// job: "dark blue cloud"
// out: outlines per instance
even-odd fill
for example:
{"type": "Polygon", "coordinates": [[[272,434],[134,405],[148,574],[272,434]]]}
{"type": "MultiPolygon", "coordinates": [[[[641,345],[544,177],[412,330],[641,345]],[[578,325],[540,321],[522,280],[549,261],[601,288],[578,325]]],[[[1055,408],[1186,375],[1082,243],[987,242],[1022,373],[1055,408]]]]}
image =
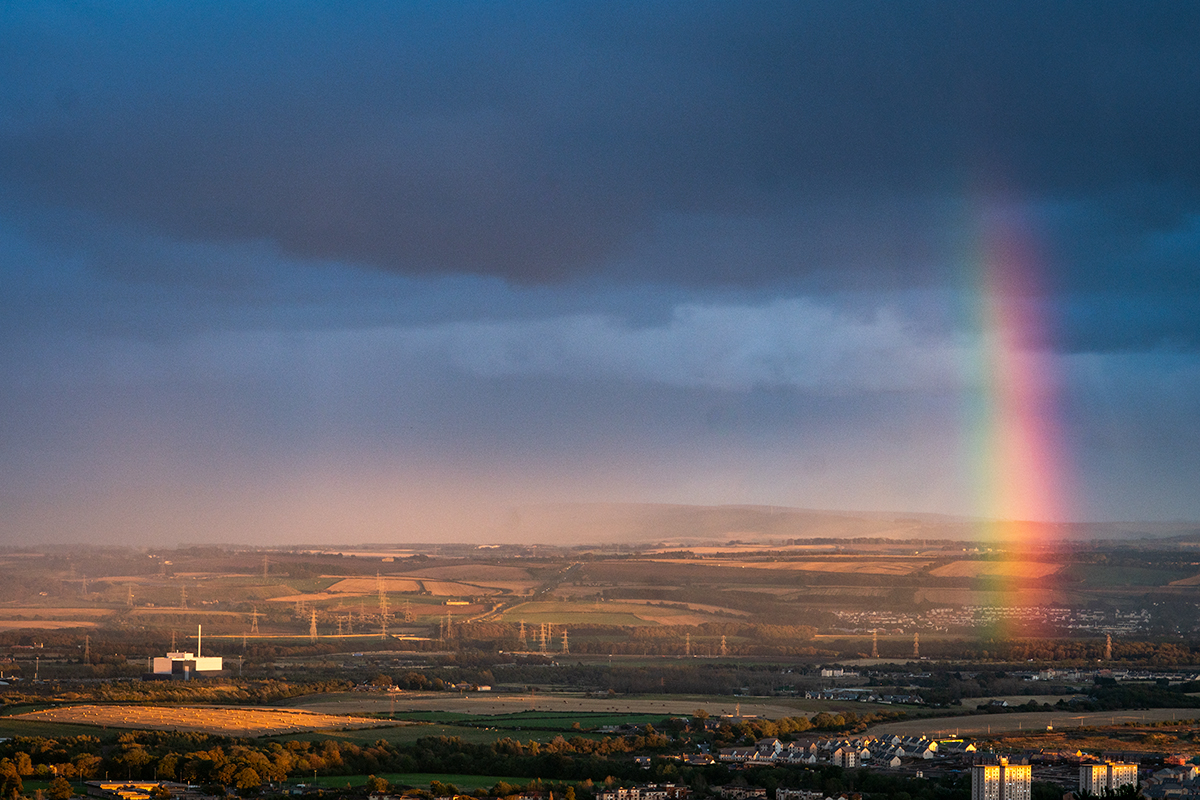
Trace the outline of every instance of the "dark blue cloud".
{"type": "MultiPolygon", "coordinates": [[[[533,283],[600,271],[633,237],[653,235],[663,215],[760,216],[795,207],[809,218],[800,257],[771,256],[736,264],[700,263],[687,271],[645,262],[642,271],[674,281],[763,282],[819,271],[878,271],[896,263],[824,244],[875,239],[879,252],[901,255],[899,266],[927,280],[937,222],[909,218],[904,208],[932,197],[950,200],[998,178],[1030,202],[1062,199],[1091,207],[1124,190],[1134,202],[1090,210],[1144,235],[1195,213],[1200,195],[1200,58],[1192,40],[1200,15],[1191,3],[1114,4],[857,3],[824,4],[649,4],[632,8],[603,5],[367,4],[354,12],[324,4],[81,6],[10,5],[7,10],[0,176],[8,186],[9,208],[69,207],[183,239],[274,242],[284,254],[306,259],[347,261],[407,272],[473,272],[533,283]]],[[[1087,218],[1056,233],[1079,241],[1058,269],[1067,285],[1091,285],[1089,261],[1105,243],[1087,218]]],[[[1125,287],[1174,283],[1143,267],[1134,242],[1105,274],[1125,287]]],[[[783,224],[768,233],[786,241],[792,229],[783,224]]]]}

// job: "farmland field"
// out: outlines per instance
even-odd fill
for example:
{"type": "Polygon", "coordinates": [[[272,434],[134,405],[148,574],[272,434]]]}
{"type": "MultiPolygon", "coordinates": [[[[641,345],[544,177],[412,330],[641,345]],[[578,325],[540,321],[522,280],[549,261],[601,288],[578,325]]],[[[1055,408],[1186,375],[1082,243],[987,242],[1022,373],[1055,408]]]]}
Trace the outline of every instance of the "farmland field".
{"type": "Polygon", "coordinates": [[[1067,730],[1087,726],[1093,727],[1125,724],[1132,722],[1159,722],[1195,718],[1197,711],[1193,708],[1174,709],[1164,708],[1133,711],[1094,712],[1083,713],[1063,712],[1022,712],[946,718],[935,718],[886,723],[870,728],[871,735],[913,735],[920,734],[985,736],[990,733],[1011,732],[1045,732],[1048,724],[1059,730],[1067,730]]]}
{"type": "Polygon", "coordinates": [[[955,561],[930,570],[930,575],[937,577],[1001,577],[1035,579],[1051,575],[1062,569],[1063,564],[1027,561],[955,561]]]}
{"type": "Polygon", "coordinates": [[[153,730],[187,731],[240,736],[266,736],[329,729],[380,727],[381,720],[289,710],[223,707],[200,707],[115,705],[111,706],[79,705],[61,707],[15,715],[13,719],[53,723],[83,724],[96,726],[153,730]]]}
{"type": "Polygon", "coordinates": [[[524,582],[533,583],[535,580],[526,569],[517,567],[480,564],[482,565],[462,565],[426,568],[404,573],[409,576],[444,580],[465,581],[472,583],[489,583],[493,581],[510,582],[524,582]]]}
{"type": "Polygon", "coordinates": [[[99,623],[93,620],[80,620],[44,619],[30,620],[8,619],[0,619],[0,629],[6,630],[19,629],[28,629],[47,630],[73,628],[93,628],[98,627],[99,623]]]}
{"type": "Polygon", "coordinates": [[[508,622],[567,624],[597,624],[635,626],[654,625],[696,625],[713,620],[711,615],[688,609],[609,601],[601,603],[574,602],[570,603],[548,602],[532,602],[520,604],[504,612],[502,620],[508,622]]]}
{"type": "Polygon", "coordinates": [[[111,609],[79,607],[33,606],[0,606],[0,618],[20,617],[27,618],[52,618],[57,619],[76,618],[95,618],[107,616],[112,613],[111,609]]]}
{"type": "Polygon", "coordinates": [[[786,571],[807,571],[854,574],[907,575],[928,565],[930,561],[924,560],[890,559],[884,560],[856,559],[841,559],[839,560],[777,561],[755,562],[722,561],[718,560],[701,562],[706,566],[786,571]]]}
{"type": "Polygon", "coordinates": [[[794,701],[708,696],[668,695],[589,697],[579,694],[505,694],[483,693],[452,694],[436,692],[406,692],[395,697],[394,710],[391,697],[385,694],[329,693],[298,698],[288,704],[296,708],[338,714],[352,714],[421,711],[455,712],[473,715],[509,715],[524,711],[558,714],[577,713],[596,714],[686,716],[702,708],[713,716],[739,712],[769,718],[777,718],[840,708],[871,710],[879,707],[852,702],[832,703],[803,700],[794,701]]]}
{"type": "Polygon", "coordinates": [[[1064,577],[1081,582],[1090,587],[1101,587],[1106,588],[1122,586],[1161,586],[1171,584],[1174,580],[1188,579],[1190,571],[1171,570],[1124,566],[1115,566],[1096,564],[1073,564],[1064,571],[1064,577]]]}
{"type": "Polygon", "coordinates": [[[330,586],[327,591],[332,594],[368,595],[376,593],[381,586],[386,593],[402,593],[417,592],[421,590],[420,582],[412,579],[387,576],[380,578],[346,578],[337,581],[330,586]]]}
{"type": "Polygon", "coordinates": [[[484,586],[476,586],[452,581],[438,580],[427,580],[415,578],[400,578],[388,576],[380,578],[346,578],[338,581],[328,588],[328,594],[355,595],[371,595],[376,593],[381,586],[386,593],[412,593],[426,591],[436,596],[458,597],[493,593],[497,590],[484,586]]]}

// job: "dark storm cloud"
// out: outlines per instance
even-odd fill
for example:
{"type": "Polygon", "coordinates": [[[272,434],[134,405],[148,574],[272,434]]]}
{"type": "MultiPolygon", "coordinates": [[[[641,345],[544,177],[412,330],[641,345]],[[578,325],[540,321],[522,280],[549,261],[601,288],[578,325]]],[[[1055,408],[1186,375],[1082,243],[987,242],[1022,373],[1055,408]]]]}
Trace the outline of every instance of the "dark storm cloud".
{"type": "Polygon", "coordinates": [[[667,281],[763,283],[821,270],[894,275],[898,282],[945,277],[945,209],[974,192],[1008,191],[1025,202],[1065,202],[1074,212],[1047,224],[1064,241],[1051,283],[1066,289],[1170,290],[1195,276],[1196,249],[1156,259],[1154,237],[1188,229],[1200,208],[1200,6],[1184,3],[840,3],[457,4],[364,4],[352,13],[335,4],[8,6],[4,13],[0,173],[10,214],[65,207],[156,236],[189,240],[269,242],[287,256],[362,263],[397,272],[488,273],[520,282],[555,280],[607,270],[667,281]],[[655,242],[661,256],[671,241],[674,219],[691,226],[760,226],[760,246],[722,258],[641,258],[630,243],[655,242]]]}

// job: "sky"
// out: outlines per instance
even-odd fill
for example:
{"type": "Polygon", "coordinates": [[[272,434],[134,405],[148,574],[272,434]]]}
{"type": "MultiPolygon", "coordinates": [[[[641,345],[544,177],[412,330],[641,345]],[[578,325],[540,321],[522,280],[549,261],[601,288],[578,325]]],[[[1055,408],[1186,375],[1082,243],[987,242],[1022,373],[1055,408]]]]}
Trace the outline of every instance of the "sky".
{"type": "Polygon", "coordinates": [[[0,546],[42,543],[493,541],[515,507],[551,503],[744,504],[1054,521],[1200,520],[1200,6],[1193,2],[932,2],[355,2],[13,2],[0,6],[0,546]]]}

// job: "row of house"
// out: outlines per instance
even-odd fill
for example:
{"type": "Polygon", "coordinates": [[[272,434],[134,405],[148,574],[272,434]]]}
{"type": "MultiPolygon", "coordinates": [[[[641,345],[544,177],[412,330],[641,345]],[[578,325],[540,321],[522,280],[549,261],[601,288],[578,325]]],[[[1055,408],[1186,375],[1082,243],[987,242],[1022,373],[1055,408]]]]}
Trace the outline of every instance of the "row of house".
{"type": "Polygon", "coordinates": [[[1200,800],[1200,769],[1195,766],[1187,766],[1178,768],[1155,771],[1141,783],[1141,794],[1149,800],[1200,800]]]}
{"type": "Polygon", "coordinates": [[[906,760],[930,760],[941,755],[969,754],[975,752],[975,745],[961,740],[933,740],[923,736],[895,736],[883,738],[869,737],[825,739],[806,744],[797,742],[785,743],[775,738],[765,738],[748,747],[723,748],[719,753],[719,761],[746,764],[807,764],[828,763],[848,768],[869,764],[893,768],[898,767],[906,760]]]}
{"type": "Polygon", "coordinates": [[[830,688],[824,689],[809,690],[805,692],[806,699],[851,701],[856,702],[867,702],[887,704],[924,704],[924,700],[920,695],[903,693],[894,693],[880,694],[875,690],[867,688],[830,688]]]}
{"type": "Polygon", "coordinates": [[[649,784],[633,787],[604,789],[594,793],[595,800],[687,800],[691,794],[690,788],[673,784],[649,784]]]}
{"type": "Polygon", "coordinates": [[[724,800],[767,800],[767,790],[763,787],[736,785],[727,785],[723,786],[715,787],[713,791],[724,800]]]}
{"type": "Polygon", "coordinates": [[[835,798],[824,795],[822,792],[780,787],[776,791],[776,795],[775,800],[837,800],[835,798]]]}

